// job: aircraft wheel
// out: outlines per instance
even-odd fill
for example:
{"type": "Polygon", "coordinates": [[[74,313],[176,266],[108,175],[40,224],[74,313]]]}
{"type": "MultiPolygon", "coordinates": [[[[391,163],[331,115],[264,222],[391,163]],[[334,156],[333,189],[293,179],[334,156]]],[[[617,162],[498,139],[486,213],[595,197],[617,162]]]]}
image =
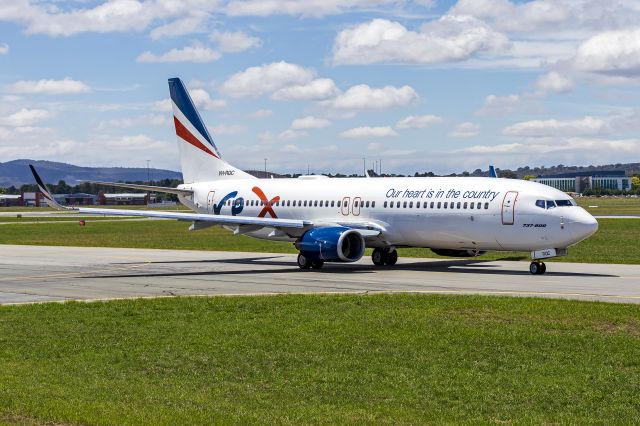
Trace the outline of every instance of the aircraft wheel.
{"type": "Polygon", "coordinates": [[[311,264],[311,268],[316,269],[320,269],[323,267],[324,263],[324,261],[320,260],[316,261],[312,261],[311,264]]]}
{"type": "Polygon", "coordinates": [[[374,264],[374,265],[379,266],[386,264],[385,263],[386,258],[384,250],[379,248],[375,248],[373,251],[372,256],[372,260],[374,264]]]}
{"type": "Polygon", "coordinates": [[[297,258],[297,263],[299,267],[299,268],[304,270],[308,269],[312,266],[312,262],[307,258],[301,254],[299,254],[297,258]]]}
{"type": "Polygon", "coordinates": [[[539,275],[543,274],[546,270],[546,266],[543,262],[533,261],[530,265],[529,269],[531,274],[535,275],[539,275]]]}
{"type": "Polygon", "coordinates": [[[394,250],[388,253],[385,260],[385,264],[390,266],[395,265],[398,259],[398,255],[396,250],[394,248],[394,250]]]}

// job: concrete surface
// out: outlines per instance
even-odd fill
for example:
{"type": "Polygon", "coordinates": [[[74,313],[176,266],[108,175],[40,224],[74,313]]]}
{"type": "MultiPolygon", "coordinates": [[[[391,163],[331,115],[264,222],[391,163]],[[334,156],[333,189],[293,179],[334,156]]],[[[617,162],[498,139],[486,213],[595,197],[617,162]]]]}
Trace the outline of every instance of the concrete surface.
{"type": "Polygon", "coordinates": [[[547,274],[543,276],[530,276],[527,262],[401,258],[395,267],[375,268],[368,257],[354,264],[327,264],[321,271],[300,271],[295,264],[295,255],[168,250],[59,247],[0,245],[0,304],[71,300],[87,300],[184,295],[266,294],[275,293],[408,292],[529,296],[640,303],[640,265],[547,263],[547,274]]]}

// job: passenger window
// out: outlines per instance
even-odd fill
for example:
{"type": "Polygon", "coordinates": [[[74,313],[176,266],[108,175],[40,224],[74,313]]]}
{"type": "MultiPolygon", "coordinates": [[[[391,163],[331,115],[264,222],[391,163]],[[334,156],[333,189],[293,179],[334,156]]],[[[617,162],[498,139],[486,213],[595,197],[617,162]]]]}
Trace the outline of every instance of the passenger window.
{"type": "Polygon", "coordinates": [[[407,207],[407,203],[406,200],[403,204],[403,208],[406,208],[407,207]]]}
{"type": "Polygon", "coordinates": [[[467,203],[466,201],[463,205],[463,209],[467,209],[467,203]]]}
{"type": "Polygon", "coordinates": [[[316,199],[314,202],[314,207],[317,207],[318,206],[318,202],[316,199]]]}
{"type": "Polygon", "coordinates": [[[331,207],[334,207],[335,203],[335,200],[332,200],[331,203],[331,207]]]}
{"type": "Polygon", "coordinates": [[[370,204],[370,202],[368,201],[366,201],[365,206],[367,208],[369,208],[370,204]]]}
{"type": "Polygon", "coordinates": [[[469,209],[470,207],[470,209],[474,209],[474,202],[471,202],[470,205],[469,209]]]}
{"type": "Polygon", "coordinates": [[[413,206],[413,202],[410,202],[409,204],[409,208],[412,208],[413,206]]]}
{"type": "Polygon", "coordinates": [[[446,209],[447,209],[448,203],[449,202],[444,202],[443,204],[443,208],[446,209]]]}
{"type": "Polygon", "coordinates": [[[537,200],[535,203],[536,206],[540,208],[544,209],[546,208],[544,200],[537,200]]]}
{"type": "Polygon", "coordinates": [[[307,204],[307,200],[304,200],[304,205],[306,208],[307,204]]]}
{"type": "Polygon", "coordinates": [[[384,208],[387,208],[387,204],[388,204],[386,200],[383,205],[384,208]]]}
{"type": "Polygon", "coordinates": [[[441,202],[438,202],[437,204],[437,208],[440,209],[441,207],[441,202]]]}
{"type": "Polygon", "coordinates": [[[374,208],[375,208],[375,201],[372,201],[371,203],[371,207],[374,208]]]}
{"type": "Polygon", "coordinates": [[[461,202],[458,202],[457,205],[457,209],[460,209],[461,207],[461,202]]]}
{"type": "Polygon", "coordinates": [[[488,209],[489,208],[489,204],[487,201],[484,206],[485,209],[488,209]]]}
{"type": "Polygon", "coordinates": [[[323,207],[323,202],[321,199],[320,203],[320,207],[323,207]]]}
{"type": "Polygon", "coordinates": [[[390,203],[389,207],[392,208],[394,207],[394,202],[393,201],[391,202],[390,203]]]}
{"type": "Polygon", "coordinates": [[[327,199],[325,202],[325,207],[329,207],[329,202],[327,199]]]}
{"type": "Polygon", "coordinates": [[[433,209],[434,207],[434,202],[431,202],[430,204],[430,208],[433,209]]]}
{"type": "Polygon", "coordinates": [[[337,202],[337,207],[341,207],[341,200],[340,200],[338,201],[337,202]]]}

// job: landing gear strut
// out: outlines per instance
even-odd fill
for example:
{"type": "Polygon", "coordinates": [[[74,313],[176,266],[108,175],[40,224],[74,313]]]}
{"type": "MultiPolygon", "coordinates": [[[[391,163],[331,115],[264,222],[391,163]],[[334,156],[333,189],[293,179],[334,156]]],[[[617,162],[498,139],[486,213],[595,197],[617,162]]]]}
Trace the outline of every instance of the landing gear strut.
{"type": "Polygon", "coordinates": [[[390,265],[395,265],[398,259],[398,255],[395,248],[386,248],[382,249],[380,248],[374,248],[372,255],[372,259],[373,263],[377,266],[387,265],[392,266],[390,265]]]}
{"type": "Polygon", "coordinates": [[[546,267],[545,263],[538,260],[535,260],[531,262],[529,269],[531,274],[537,275],[541,275],[545,273],[546,271],[546,267]]]}

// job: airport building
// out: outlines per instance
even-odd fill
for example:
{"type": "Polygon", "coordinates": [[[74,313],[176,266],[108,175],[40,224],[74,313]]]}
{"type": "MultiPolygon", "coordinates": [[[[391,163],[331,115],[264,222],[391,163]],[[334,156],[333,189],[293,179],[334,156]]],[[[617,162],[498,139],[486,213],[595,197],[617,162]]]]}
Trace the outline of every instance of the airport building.
{"type": "Polygon", "coordinates": [[[147,205],[150,200],[149,193],[130,193],[108,194],[100,191],[98,198],[98,203],[101,205],[147,205]]]}
{"type": "Polygon", "coordinates": [[[626,176],[624,171],[601,171],[597,172],[580,172],[543,176],[539,176],[532,180],[550,186],[565,192],[581,193],[588,189],[595,190],[601,189],[608,190],[616,190],[627,191],[631,189],[631,178],[626,176]]]}
{"type": "Polygon", "coordinates": [[[2,194],[0,194],[0,207],[4,207],[21,206],[23,205],[23,199],[22,195],[2,194]]]}

